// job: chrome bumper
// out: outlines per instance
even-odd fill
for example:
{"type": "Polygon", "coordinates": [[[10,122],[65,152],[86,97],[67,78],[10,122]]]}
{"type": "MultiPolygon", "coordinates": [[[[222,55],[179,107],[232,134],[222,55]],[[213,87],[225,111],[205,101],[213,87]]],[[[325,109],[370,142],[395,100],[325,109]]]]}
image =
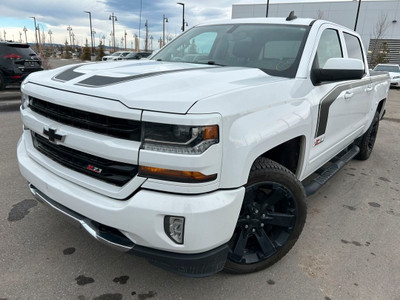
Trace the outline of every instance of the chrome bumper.
{"type": "Polygon", "coordinates": [[[116,229],[100,224],[81,215],[73,211],[51,199],[45,195],[36,188],[31,184],[29,184],[30,191],[33,195],[38,201],[55,210],[68,218],[75,225],[77,225],[85,230],[94,238],[100,242],[120,251],[127,252],[133,248],[136,245],[116,229]]]}

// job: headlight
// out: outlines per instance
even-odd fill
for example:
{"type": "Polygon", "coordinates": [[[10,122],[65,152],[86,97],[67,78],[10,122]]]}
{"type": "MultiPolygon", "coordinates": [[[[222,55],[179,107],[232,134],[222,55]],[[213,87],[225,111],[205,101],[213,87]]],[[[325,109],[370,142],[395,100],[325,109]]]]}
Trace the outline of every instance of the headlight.
{"type": "Polygon", "coordinates": [[[143,125],[143,149],[151,151],[185,154],[195,155],[200,154],[207,150],[211,146],[219,142],[219,130],[218,125],[204,126],[197,126],[177,125],[153,123],[145,122],[143,125]]]}
{"type": "Polygon", "coordinates": [[[399,79],[400,77],[400,76],[394,76],[393,79],[399,79]]]}
{"type": "Polygon", "coordinates": [[[24,109],[28,107],[29,105],[29,96],[23,93],[21,93],[21,108],[24,109]]]}

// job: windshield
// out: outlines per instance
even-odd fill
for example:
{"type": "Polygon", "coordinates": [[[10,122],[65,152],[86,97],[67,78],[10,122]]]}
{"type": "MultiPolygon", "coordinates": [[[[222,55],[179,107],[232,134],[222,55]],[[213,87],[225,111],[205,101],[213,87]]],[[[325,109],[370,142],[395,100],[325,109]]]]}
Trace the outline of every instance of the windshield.
{"type": "Polygon", "coordinates": [[[375,67],[374,71],[378,71],[395,72],[400,72],[399,68],[400,67],[396,66],[379,65],[375,67]]]}
{"type": "Polygon", "coordinates": [[[153,57],[152,60],[207,64],[214,65],[247,67],[258,68],[271,75],[287,77],[293,77],[295,76],[305,41],[309,30],[309,26],[278,25],[276,24],[236,24],[232,25],[221,25],[201,26],[193,28],[170,43],[153,57]]]}
{"type": "Polygon", "coordinates": [[[112,54],[110,55],[112,56],[120,56],[122,52],[116,52],[112,54]]]}

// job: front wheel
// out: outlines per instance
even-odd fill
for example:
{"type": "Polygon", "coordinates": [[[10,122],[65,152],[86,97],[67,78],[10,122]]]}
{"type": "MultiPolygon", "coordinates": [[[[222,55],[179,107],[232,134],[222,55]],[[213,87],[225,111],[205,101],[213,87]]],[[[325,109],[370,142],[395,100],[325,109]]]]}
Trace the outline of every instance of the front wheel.
{"type": "Polygon", "coordinates": [[[234,233],[229,243],[230,249],[225,267],[226,271],[232,273],[251,273],[268,267],[281,259],[294,245],[303,229],[306,217],[305,193],[302,185],[294,175],[289,170],[277,163],[265,158],[259,158],[253,165],[250,173],[242,206],[234,233]]]}

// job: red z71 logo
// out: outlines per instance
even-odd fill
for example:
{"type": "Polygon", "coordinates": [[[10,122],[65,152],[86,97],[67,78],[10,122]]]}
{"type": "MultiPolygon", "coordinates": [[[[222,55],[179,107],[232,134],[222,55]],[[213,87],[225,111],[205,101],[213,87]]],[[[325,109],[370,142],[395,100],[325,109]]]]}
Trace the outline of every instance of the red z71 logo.
{"type": "Polygon", "coordinates": [[[89,165],[85,168],[88,170],[96,173],[101,174],[102,170],[101,168],[96,167],[92,165],[89,165]]]}

